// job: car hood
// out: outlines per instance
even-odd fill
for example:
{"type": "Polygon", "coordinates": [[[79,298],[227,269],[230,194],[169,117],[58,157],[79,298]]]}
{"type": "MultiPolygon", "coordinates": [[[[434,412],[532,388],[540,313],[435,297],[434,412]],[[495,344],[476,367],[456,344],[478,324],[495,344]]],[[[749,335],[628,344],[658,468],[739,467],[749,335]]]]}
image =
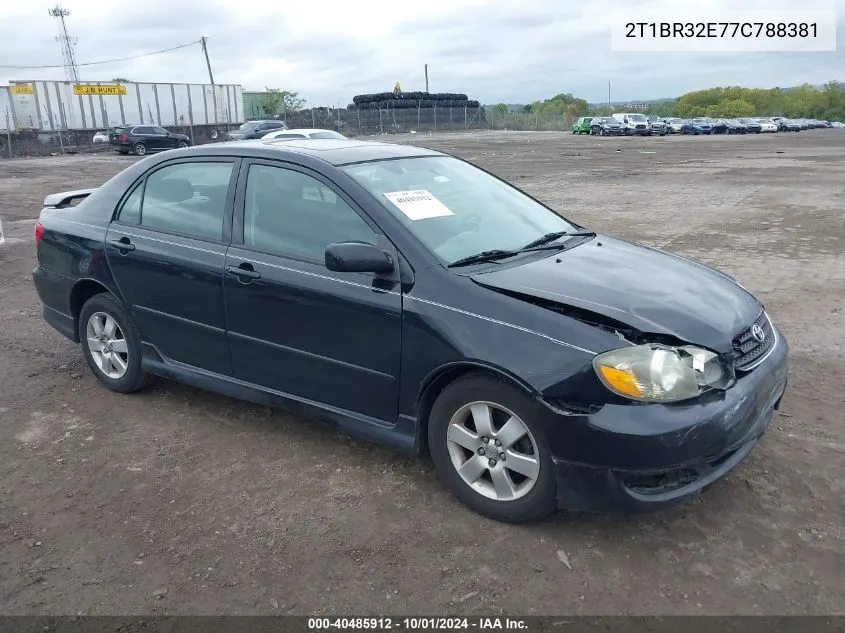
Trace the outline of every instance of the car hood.
{"type": "Polygon", "coordinates": [[[671,254],[604,236],[599,237],[554,255],[523,264],[469,275],[475,282],[487,287],[593,312],[626,324],[645,334],[669,335],[691,344],[701,345],[719,353],[729,353],[733,338],[754,322],[762,309],[761,304],[730,277],[708,266],[671,254]]]}

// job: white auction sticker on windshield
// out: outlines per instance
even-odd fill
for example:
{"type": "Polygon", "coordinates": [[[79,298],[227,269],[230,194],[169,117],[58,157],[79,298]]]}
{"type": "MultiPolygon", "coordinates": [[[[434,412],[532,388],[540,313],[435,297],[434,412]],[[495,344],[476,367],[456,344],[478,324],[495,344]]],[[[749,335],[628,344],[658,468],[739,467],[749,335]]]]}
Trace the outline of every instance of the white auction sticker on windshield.
{"type": "Polygon", "coordinates": [[[417,220],[454,215],[452,211],[427,190],[416,190],[410,191],[387,192],[383,195],[411,220],[417,220]]]}

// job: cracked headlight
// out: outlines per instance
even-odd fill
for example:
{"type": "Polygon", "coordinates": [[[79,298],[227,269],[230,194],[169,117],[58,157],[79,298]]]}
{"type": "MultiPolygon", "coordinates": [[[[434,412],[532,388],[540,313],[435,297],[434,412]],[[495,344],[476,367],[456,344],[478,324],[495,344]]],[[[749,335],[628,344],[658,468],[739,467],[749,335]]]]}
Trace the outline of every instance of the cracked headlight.
{"type": "Polygon", "coordinates": [[[674,347],[656,344],[645,344],[610,351],[597,355],[593,360],[593,367],[603,384],[614,393],[638,401],[663,403],[676,402],[693,398],[712,389],[728,389],[735,381],[732,370],[724,366],[714,352],[693,346],[674,347]]]}

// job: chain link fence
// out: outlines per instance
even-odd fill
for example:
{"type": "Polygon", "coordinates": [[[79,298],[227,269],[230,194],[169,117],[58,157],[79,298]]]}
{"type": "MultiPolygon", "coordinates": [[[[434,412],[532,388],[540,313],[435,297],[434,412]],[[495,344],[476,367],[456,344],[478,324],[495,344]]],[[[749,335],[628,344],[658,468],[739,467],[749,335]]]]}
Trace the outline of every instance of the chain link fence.
{"type": "Polygon", "coordinates": [[[331,129],[351,137],[357,136],[407,133],[452,132],[470,130],[568,131],[575,119],[559,114],[550,114],[494,111],[479,107],[387,107],[311,108],[282,116],[289,128],[308,128],[331,129]]]}

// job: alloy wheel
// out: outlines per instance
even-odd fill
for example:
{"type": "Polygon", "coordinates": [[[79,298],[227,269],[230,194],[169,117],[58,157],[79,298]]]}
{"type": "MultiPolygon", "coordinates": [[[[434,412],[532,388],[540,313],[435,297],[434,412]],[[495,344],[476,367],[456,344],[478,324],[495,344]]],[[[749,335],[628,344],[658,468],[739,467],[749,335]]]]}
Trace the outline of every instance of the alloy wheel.
{"type": "Polygon", "coordinates": [[[531,491],[537,482],[540,472],[540,461],[536,441],[525,423],[514,413],[495,403],[478,401],[469,403],[461,407],[452,417],[447,428],[447,446],[452,465],[465,483],[484,497],[498,501],[512,501],[523,497],[531,491]]]}
{"type": "Polygon", "coordinates": [[[86,343],[92,358],[99,371],[107,377],[117,381],[125,375],[129,364],[128,345],[120,326],[112,316],[104,312],[96,312],[89,318],[86,329],[86,343]]]}

